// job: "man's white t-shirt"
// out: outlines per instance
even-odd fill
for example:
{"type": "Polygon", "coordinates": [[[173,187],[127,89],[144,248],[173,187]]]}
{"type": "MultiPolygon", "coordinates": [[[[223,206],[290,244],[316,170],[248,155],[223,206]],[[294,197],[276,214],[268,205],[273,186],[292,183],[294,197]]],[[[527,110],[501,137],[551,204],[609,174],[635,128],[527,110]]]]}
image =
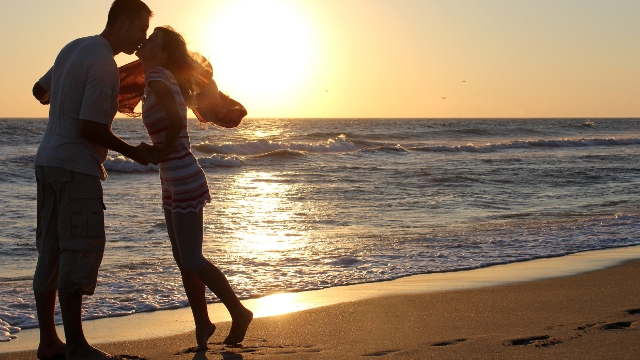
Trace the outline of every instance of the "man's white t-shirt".
{"type": "Polygon", "coordinates": [[[35,158],[35,165],[60,167],[69,170],[99,177],[102,181],[108,178],[103,164],[107,157],[108,149],[90,142],[80,134],[80,119],[106,124],[110,128],[118,107],[119,78],[117,65],[113,57],[113,51],[107,40],[97,35],[74,40],[65,46],[58,55],[53,66],[39,81],[41,86],[50,91],[50,107],[48,124],[35,158]]]}

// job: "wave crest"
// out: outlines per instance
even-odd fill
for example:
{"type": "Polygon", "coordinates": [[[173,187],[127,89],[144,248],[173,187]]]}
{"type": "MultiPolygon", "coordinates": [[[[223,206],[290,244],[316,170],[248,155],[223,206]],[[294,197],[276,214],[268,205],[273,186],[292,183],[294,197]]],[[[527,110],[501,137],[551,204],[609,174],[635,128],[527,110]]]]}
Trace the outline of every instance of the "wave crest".
{"type": "Polygon", "coordinates": [[[409,150],[418,151],[443,152],[471,152],[486,153],[512,149],[553,148],[592,147],[597,146],[619,146],[640,145],[640,138],[621,139],[609,138],[595,138],[589,139],[581,138],[579,139],[559,139],[519,140],[496,144],[476,145],[472,144],[455,146],[438,145],[410,147],[409,150]]]}
{"type": "Polygon", "coordinates": [[[137,172],[145,172],[158,171],[158,166],[151,164],[144,166],[132,160],[121,155],[109,155],[104,163],[104,167],[107,171],[122,172],[130,173],[137,172]]]}
{"type": "Polygon", "coordinates": [[[193,146],[196,150],[206,153],[231,154],[244,156],[261,155],[283,150],[296,151],[302,151],[312,153],[347,152],[356,151],[360,148],[345,138],[347,137],[342,135],[335,138],[328,139],[327,141],[314,143],[291,143],[267,140],[263,139],[259,140],[236,143],[225,143],[219,144],[203,143],[193,146]]]}
{"type": "MultiPolygon", "coordinates": [[[[127,173],[148,172],[156,172],[159,170],[158,166],[151,164],[144,166],[132,160],[121,155],[110,155],[105,162],[104,166],[107,171],[127,173]]],[[[198,163],[203,167],[240,167],[244,165],[244,162],[238,156],[230,156],[215,155],[208,157],[204,157],[198,158],[198,163]]]]}
{"type": "Polygon", "coordinates": [[[199,164],[203,167],[228,167],[232,168],[244,166],[242,159],[236,156],[231,156],[213,155],[209,157],[198,158],[199,164]]]}

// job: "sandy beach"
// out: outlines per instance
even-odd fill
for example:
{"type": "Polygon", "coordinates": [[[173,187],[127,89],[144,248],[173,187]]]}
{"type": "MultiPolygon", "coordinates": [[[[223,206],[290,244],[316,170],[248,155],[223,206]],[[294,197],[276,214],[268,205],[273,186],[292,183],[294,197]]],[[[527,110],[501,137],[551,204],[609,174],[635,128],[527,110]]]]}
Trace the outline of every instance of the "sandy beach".
{"type": "MultiPolygon", "coordinates": [[[[301,308],[300,303],[311,304],[307,310],[255,319],[242,346],[235,348],[223,346],[222,341],[229,328],[229,322],[220,323],[207,352],[193,352],[189,350],[194,344],[192,332],[177,335],[111,342],[106,338],[95,342],[101,350],[134,358],[157,359],[351,359],[377,357],[406,359],[519,358],[598,358],[637,359],[640,348],[640,260],[624,260],[625,257],[637,257],[638,247],[625,249],[600,251],[455,273],[420,275],[384,283],[368,284],[329,289],[313,303],[311,293],[290,303],[292,308],[301,308]],[[618,258],[625,263],[608,268],[618,258]],[[418,286],[430,282],[433,291],[418,286]],[[588,267],[599,270],[584,272],[588,267]],[[535,276],[549,279],[535,280],[535,276]]],[[[134,318],[109,319],[135,332],[136,324],[143,329],[142,321],[149,322],[153,315],[147,321],[134,318]]],[[[0,359],[34,359],[35,351],[0,353],[0,359]]],[[[258,300],[252,306],[260,306],[258,300]]]]}

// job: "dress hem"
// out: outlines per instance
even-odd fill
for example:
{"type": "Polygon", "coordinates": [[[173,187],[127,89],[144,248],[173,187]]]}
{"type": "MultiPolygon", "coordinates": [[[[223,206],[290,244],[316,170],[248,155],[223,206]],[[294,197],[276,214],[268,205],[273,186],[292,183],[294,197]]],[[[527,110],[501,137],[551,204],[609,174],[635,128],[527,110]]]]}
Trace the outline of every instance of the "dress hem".
{"type": "Polygon", "coordinates": [[[183,208],[175,208],[168,206],[164,206],[163,204],[163,209],[167,209],[172,211],[173,212],[187,213],[188,212],[198,212],[204,208],[206,204],[210,203],[212,200],[210,196],[210,195],[200,200],[199,201],[199,202],[195,207],[191,206],[188,207],[183,209],[183,208]]]}

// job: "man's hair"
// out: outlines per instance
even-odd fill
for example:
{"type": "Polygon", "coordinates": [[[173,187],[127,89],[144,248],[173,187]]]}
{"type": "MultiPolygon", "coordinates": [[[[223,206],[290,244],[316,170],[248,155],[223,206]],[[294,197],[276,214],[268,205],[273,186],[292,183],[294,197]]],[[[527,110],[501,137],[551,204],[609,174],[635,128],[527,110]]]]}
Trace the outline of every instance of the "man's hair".
{"type": "Polygon", "coordinates": [[[153,16],[153,13],[147,5],[143,1],[139,0],[115,0],[112,4],[108,14],[107,26],[116,24],[121,17],[124,16],[128,17],[132,21],[137,20],[142,12],[148,13],[150,17],[153,16]]]}

